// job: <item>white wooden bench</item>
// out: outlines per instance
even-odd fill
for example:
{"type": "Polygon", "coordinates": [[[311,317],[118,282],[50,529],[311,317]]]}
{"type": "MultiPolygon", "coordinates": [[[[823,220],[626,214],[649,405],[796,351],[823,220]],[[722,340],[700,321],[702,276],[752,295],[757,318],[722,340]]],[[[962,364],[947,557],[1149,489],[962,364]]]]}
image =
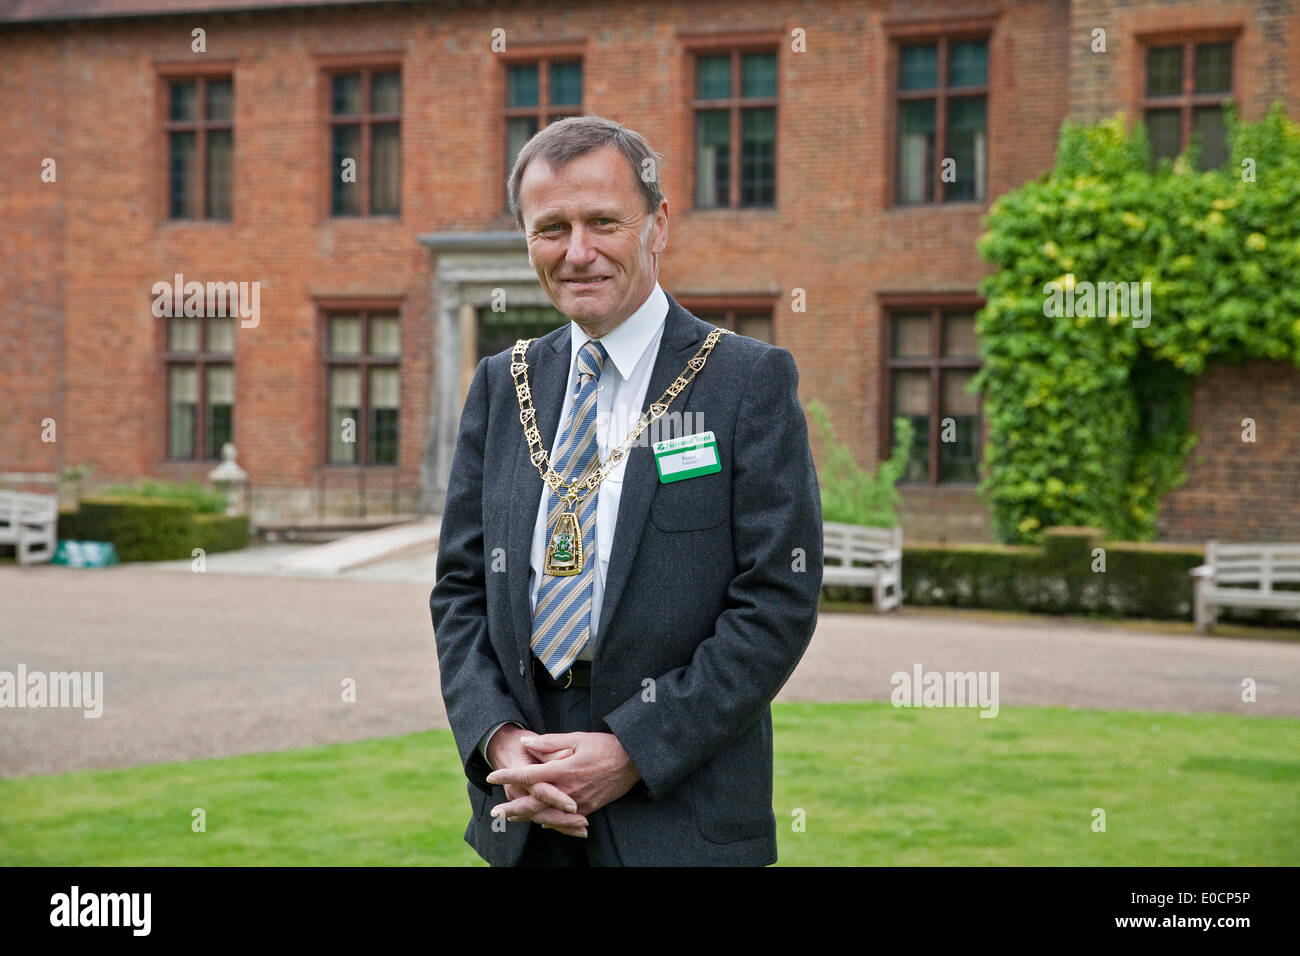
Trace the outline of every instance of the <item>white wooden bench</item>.
{"type": "Polygon", "coordinates": [[[901,605],[902,541],[902,527],[887,529],[832,522],[824,522],[824,547],[823,585],[865,586],[872,589],[874,606],[879,613],[901,605]]]}
{"type": "Polygon", "coordinates": [[[1194,578],[1194,613],[1197,632],[1205,633],[1216,621],[1218,607],[1259,608],[1300,611],[1300,590],[1274,590],[1276,584],[1300,584],[1300,543],[1250,544],[1225,544],[1211,541],[1206,544],[1206,563],[1189,571],[1194,578]]]}
{"type": "Polygon", "coordinates": [[[22,565],[50,561],[53,556],[57,539],[58,505],[57,495],[45,495],[4,490],[0,490],[0,544],[15,545],[18,563],[22,565]]]}

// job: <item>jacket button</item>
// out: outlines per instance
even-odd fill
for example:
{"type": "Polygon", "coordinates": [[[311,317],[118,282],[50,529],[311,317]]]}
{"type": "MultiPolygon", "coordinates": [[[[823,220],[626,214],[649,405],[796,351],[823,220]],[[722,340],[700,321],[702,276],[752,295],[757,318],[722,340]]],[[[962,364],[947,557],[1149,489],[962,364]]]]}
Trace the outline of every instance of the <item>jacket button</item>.
{"type": "Polygon", "coordinates": [[[520,658],[519,663],[519,672],[521,677],[526,675],[526,665],[524,660],[520,658]]]}

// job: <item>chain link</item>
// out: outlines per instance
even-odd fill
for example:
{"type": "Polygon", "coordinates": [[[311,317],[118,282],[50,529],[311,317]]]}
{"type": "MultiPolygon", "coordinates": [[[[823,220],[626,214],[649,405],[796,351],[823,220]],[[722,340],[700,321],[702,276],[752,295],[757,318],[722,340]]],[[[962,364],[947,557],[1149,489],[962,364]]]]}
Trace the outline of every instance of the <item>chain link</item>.
{"type": "Polygon", "coordinates": [[[560,497],[564,499],[568,510],[588,495],[624,457],[628,448],[650,424],[664,414],[672,402],[704,366],[710,353],[723,334],[733,334],[729,329],[715,327],[707,336],[702,346],[687,364],[687,368],[669,385],[657,402],[653,403],[642,414],[636,425],[620,445],[612,451],[604,463],[583,481],[571,480],[566,488],[563,479],[551,465],[536,424],[536,415],[527,378],[528,368],[526,357],[527,348],[535,339],[518,339],[513,349],[511,371],[520,408],[520,419],[530,450],[530,459],[545,483],[560,497]]]}

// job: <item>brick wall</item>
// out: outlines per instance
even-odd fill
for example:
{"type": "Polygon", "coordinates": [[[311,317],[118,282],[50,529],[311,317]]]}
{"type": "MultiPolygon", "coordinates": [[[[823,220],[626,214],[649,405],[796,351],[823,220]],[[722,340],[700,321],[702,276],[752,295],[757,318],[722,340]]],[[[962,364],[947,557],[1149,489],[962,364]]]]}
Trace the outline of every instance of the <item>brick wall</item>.
{"type": "Polygon", "coordinates": [[[1217,29],[1235,30],[1233,94],[1244,117],[1252,120],[1263,116],[1274,101],[1280,100],[1293,115],[1300,86],[1300,19],[1293,3],[1252,0],[1158,0],[1137,4],[1115,0],[1081,0],[1070,5],[1070,116],[1089,122],[1122,110],[1138,118],[1145,79],[1144,38],[1176,37],[1217,29]],[[1091,51],[1092,31],[1098,27],[1106,31],[1107,48],[1105,54],[1091,51]]]}
{"type": "Polygon", "coordinates": [[[41,161],[46,157],[66,158],[66,112],[61,90],[61,44],[52,36],[32,31],[22,45],[0,37],[0,100],[7,105],[0,113],[0,280],[0,471],[57,472],[62,460],[60,442],[42,442],[43,419],[54,418],[57,438],[66,437],[65,394],[65,260],[62,239],[67,213],[67,165],[55,167],[60,183],[41,188],[41,161]]]}
{"type": "MultiPolygon", "coordinates": [[[[492,29],[505,28],[509,49],[577,41],[584,49],[584,106],[640,130],[667,159],[661,174],[670,205],[670,250],[661,260],[661,283],[676,296],[774,295],[774,340],[793,352],[801,370],[801,397],[825,401],[837,431],[869,468],[888,452],[882,436],[881,295],[974,292],[986,268],[973,250],[987,203],[891,207],[893,40],[918,30],[984,25],[990,35],[989,199],[1050,168],[1061,118],[1114,111],[1132,99],[1124,32],[1175,18],[1237,18],[1247,53],[1263,57],[1264,67],[1245,69],[1249,110],[1300,86],[1294,57],[1283,57],[1300,17],[1275,4],[868,3],[577,3],[540,9],[443,4],[151,18],[65,25],[1,27],[0,169],[4,298],[0,305],[0,470],[55,470],[61,464],[95,463],[99,479],[202,476],[213,464],[167,462],[161,321],[150,315],[151,284],[182,272],[187,279],[261,282],[261,326],[237,332],[235,429],[240,461],[269,499],[293,499],[317,481],[325,452],[324,374],[318,304],[325,299],[380,297],[402,303],[404,357],[399,486],[415,492],[433,394],[434,353],[430,262],[416,241],[418,233],[511,228],[502,212],[504,68],[489,48],[492,29]],[[688,44],[707,33],[770,36],[778,45],[777,209],[693,211],[688,44]],[[348,221],[328,217],[323,65],[334,57],[399,56],[403,79],[403,178],[401,218],[348,221]],[[235,211],[231,224],[168,221],[160,69],[180,62],[232,61],[235,80],[235,211]],[[1081,59],[1093,22],[1108,26],[1114,60],[1081,59]],[[41,444],[38,423],[48,415],[59,420],[58,446],[41,444]],[[59,160],[58,184],[41,184],[39,160],[47,154],[59,160]],[[208,53],[190,53],[190,30],[206,29],[208,53]],[[792,52],[789,35],[796,26],[807,31],[807,53],[792,52]],[[795,289],[806,291],[807,312],[790,308],[795,289]]],[[[945,520],[934,535],[986,538],[987,517],[972,488],[943,490],[945,520]]]]}
{"type": "Polygon", "coordinates": [[[1164,498],[1160,522],[1161,536],[1170,540],[1202,541],[1300,541],[1300,369],[1287,362],[1253,361],[1235,365],[1212,365],[1195,383],[1190,426],[1201,435],[1187,465],[1188,482],[1164,498]],[[1255,441],[1243,440],[1245,418],[1255,421],[1255,441]]]}

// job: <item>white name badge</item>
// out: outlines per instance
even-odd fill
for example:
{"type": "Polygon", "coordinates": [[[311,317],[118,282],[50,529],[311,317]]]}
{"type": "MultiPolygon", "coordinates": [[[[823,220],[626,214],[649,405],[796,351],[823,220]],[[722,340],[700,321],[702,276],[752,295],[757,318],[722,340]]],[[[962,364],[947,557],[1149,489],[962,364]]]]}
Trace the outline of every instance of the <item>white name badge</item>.
{"type": "Polygon", "coordinates": [[[668,483],[721,471],[714,432],[707,432],[679,437],[655,443],[653,447],[660,483],[668,483]]]}

